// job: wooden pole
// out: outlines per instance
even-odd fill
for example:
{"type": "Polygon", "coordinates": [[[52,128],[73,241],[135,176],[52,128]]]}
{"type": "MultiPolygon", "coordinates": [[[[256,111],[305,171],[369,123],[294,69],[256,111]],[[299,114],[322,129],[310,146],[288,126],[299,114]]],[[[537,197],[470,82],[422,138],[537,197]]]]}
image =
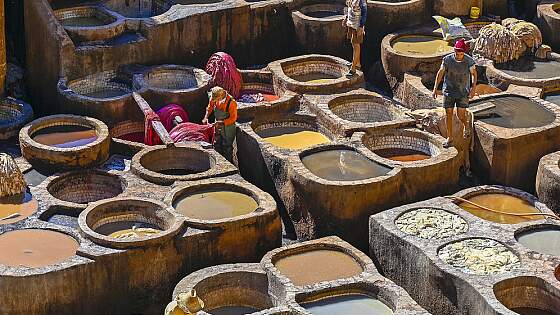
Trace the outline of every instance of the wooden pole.
{"type": "MultiPolygon", "coordinates": [[[[170,146],[175,145],[169,134],[163,125],[160,120],[152,120],[152,126],[154,130],[159,137],[166,146],[170,146]]],[[[133,92],[133,97],[140,109],[146,117],[148,113],[152,113],[153,111],[149,104],[147,102],[141,95],[136,92],[133,92]]]]}

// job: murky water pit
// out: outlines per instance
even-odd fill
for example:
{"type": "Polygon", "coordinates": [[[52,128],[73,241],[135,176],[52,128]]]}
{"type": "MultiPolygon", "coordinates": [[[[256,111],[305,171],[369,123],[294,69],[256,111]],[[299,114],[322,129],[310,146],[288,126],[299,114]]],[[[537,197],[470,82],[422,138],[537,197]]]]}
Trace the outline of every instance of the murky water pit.
{"type": "Polygon", "coordinates": [[[181,193],[173,200],[173,206],[176,211],[190,218],[201,220],[217,220],[226,219],[248,214],[254,211],[258,208],[258,203],[254,198],[245,193],[240,192],[227,189],[208,188],[198,192],[188,193],[181,193]]]}
{"type": "Polygon", "coordinates": [[[560,77],[560,61],[546,60],[542,60],[531,57],[524,57],[512,62],[504,64],[497,64],[496,68],[514,77],[525,79],[547,79],[560,77]]]}
{"type": "Polygon", "coordinates": [[[322,151],[303,156],[301,160],[305,167],[313,174],[321,178],[332,181],[354,181],[367,179],[385,175],[391,171],[392,169],[369,159],[360,153],[353,150],[345,149],[335,149],[322,151]]]}
{"type": "Polygon", "coordinates": [[[475,115],[476,119],[490,125],[505,128],[531,128],[542,127],[552,123],[556,118],[553,113],[538,103],[530,99],[519,96],[502,96],[479,101],[472,103],[472,106],[484,103],[495,105],[495,108],[480,112],[475,115]]]}

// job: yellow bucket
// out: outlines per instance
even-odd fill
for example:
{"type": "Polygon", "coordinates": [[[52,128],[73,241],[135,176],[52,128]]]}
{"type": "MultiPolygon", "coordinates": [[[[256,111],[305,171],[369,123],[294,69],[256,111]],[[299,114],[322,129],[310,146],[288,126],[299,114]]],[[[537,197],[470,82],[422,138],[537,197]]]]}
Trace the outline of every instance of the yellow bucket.
{"type": "Polygon", "coordinates": [[[481,11],[479,7],[473,6],[470,11],[470,18],[473,19],[478,19],[480,16],[480,11],[481,11]]]}

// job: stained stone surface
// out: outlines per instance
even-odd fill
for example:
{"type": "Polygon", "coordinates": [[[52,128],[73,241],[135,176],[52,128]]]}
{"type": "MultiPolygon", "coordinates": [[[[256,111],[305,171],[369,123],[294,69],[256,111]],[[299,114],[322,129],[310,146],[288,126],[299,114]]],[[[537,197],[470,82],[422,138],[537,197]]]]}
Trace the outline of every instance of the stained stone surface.
{"type": "Polygon", "coordinates": [[[424,208],[417,209],[407,212],[400,216],[395,222],[396,226],[405,233],[427,239],[441,239],[465,233],[468,229],[468,225],[466,221],[459,216],[440,209],[424,208]]]}
{"type": "Polygon", "coordinates": [[[485,275],[505,272],[513,269],[520,264],[519,258],[505,246],[498,242],[490,239],[478,238],[473,239],[469,239],[449,244],[443,247],[438,254],[443,261],[455,267],[468,274],[485,275]]]}

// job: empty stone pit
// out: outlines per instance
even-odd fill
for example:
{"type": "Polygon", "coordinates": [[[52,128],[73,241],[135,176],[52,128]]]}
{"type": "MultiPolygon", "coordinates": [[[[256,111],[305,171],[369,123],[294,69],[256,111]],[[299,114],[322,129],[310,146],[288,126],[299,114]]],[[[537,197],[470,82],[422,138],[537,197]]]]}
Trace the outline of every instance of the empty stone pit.
{"type": "Polygon", "coordinates": [[[82,171],[67,173],[52,178],[45,183],[48,192],[54,197],[63,201],[75,204],[88,204],[88,203],[115,197],[124,192],[126,188],[126,183],[124,179],[117,175],[101,171],[93,170],[82,171]]]}
{"type": "Polygon", "coordinates": [[[97,6],[78,6],[69,8],[59,9],[53,12],[55,16],[73,41],[78,45],[83,42],[100,41],[106,40],[117,36],[125,32],[125,25],[124,21],[115,16],[101,7],[97,6]]]}
{"type": "Polygon", "coordinates": [[[506,279],[495,284],[493,290],[496,297],[504,307],[520,315],[547,315],[558,314],[560,311],[560,292],[553,286],[540,278],[528,276],[522,276],[514,278],[506,279]]]}
{"type": "Polygon", "coordinates": [[[473,167],[487,180],[496,183],[512,186],[530,191],[534,191],[534,180],[540,158],[547,154],[557,151],[560,147],[550,139],[560,136],[560,127],[559,112],[556,106],[541,99],[529,98],[511,94],[482,97],[470,105],[475,106],[486,103],[493,104],[495,108],[480,112],[475,115],[475,143],[473,157],[473,167]]]}
{"type": "Polygon", "coordinates": [[[99,119],[105,122],[109,125],[128,119],[129,113],[137,107],[132,98],[132,89],[131,78],[127,75],[115,70],[111,70],[93,74],[80,78],[68,80],[67,78],[60,79],[58,83],[58,92],[61,97],[62,102],[60,105],[61,109],[69,113],[80,115],[84,115],[99,119]]]}
{"type": "Polygon", "coordinates": [[[179,218],[175,216],[165,204],[151,200],[138,198],[115,198],[92,204],[81,213],[78,219],[80,229],[94,242],[107,247],[122,248],[145,246],[155,246],[169,240],[181,230],[182,222],[179,218]]]}
{"type": "Polygon", "coordinates": [[[148,147],[139,152],[133,157],[131,167],[134,173],[147,180],[156,183],[169,185],[176,181],[181,181],[198,180],[218,176],[224,176],[231,175],[236,173],[236,168],[215,151],[205,150],[200,147],[185,145],[183,146],[156,146],[148,147]]]}
{"type": "Polygon", "coordinates": [[[0,140],[6,140],[13,137],[18,134],[19,130],[32,119],[33,115],[33,110],[30,105],[21,101],[17,101],[13,99],[8,98],[3,100],[0,104],[0,140]]]}
{"type": "Polygon", "coordinates": [[[112,150],[129,155],[137,153],[148,146],[144,144],[145,132],[145,125],[143,121],[126,120],[115,124],[111,129],[110,132],[112,139],[112,150]]]}
{"type": "Polygon", "coordinates": [[[99,165],[108,159],[110,142],[108,127],[102,122],[94,118],[70,115],[55,115],[39,118],[20,130],[19,138],[22,154],[34,167],[41,169],[48,169],[52,167],[59,169],[72,169],[99,165]]]}

